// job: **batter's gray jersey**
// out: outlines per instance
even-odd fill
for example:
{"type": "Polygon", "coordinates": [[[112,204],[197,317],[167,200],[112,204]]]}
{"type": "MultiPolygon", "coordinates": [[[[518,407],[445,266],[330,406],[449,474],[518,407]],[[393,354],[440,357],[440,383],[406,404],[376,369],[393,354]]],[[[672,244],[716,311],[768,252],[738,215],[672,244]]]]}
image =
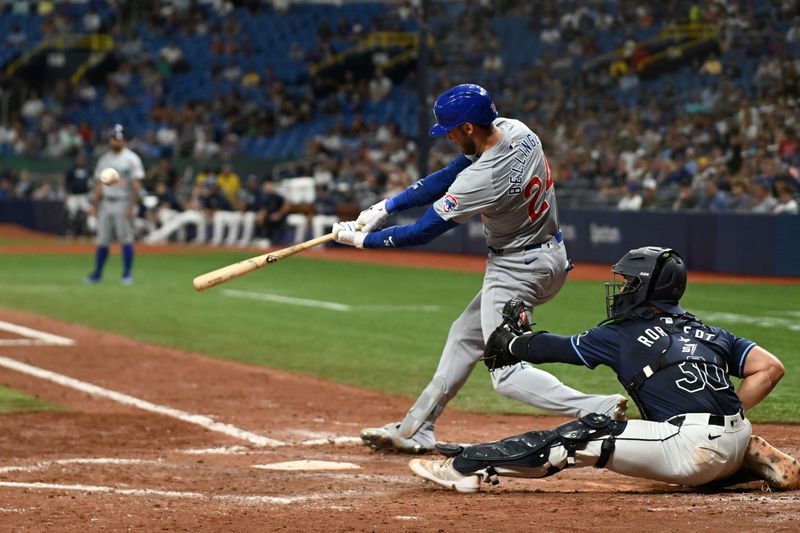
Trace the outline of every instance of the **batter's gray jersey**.
{"type": "MultiPolygon", "coordinates": [[[[442,219],[463,222],[477,214],[482,216],[487,244],[493,249],[487,256],[486,272],[481,290],[452,325],[434,377],[395,430],[399,437],[433,445],[433,424],[448,402],[465,383],[473,367],[482,356],[486,341],[491,333],[503,321],[500,311],[510,298],[519,297],[530,308],[544,304],[555,296],[565,282],[569,263],[564,244],[558,233],[558,222],[553,181],[539,138],[520,121],[499,117],[493,124],[501,131],[501,140],[458,175],[444,196],[434,203],[434,209],[442,219]]],[[[523,363],[504,367],[492,372],[493,386],[503,395],[552,412],[570,416],[580,416],[592,412],[609,413],[623,398],[617,395],[600,396],[584,394],[565,385],[547,372],[523,363]]]]}
{"type": "Polygon", "coordinates": [[[495,120],[494,124],[502,134],[501,140],[493,147],[485,152],[470,166],[460,173],[445,195],[434,204],[434,208],[441,218],[462,223],[476,214],[480,214],[484,223],[484,231],[488,245],[497,249],[515,249],[546,241],[557,234],[559,224],[552,176],[538,136],[520,121],[501,117],[495,120]]]}
{"type": "Polygon", "coordinates": [[[119,153],[115,153],[111,150],[103,154],[99,159],[95,167],[94,178],[100,180],[100,172],[105,168],[113,168],[120,174],[120,180],[117,184],[103,187],[103,199],[124,200],[129,199],[132,190],[133,180],[142,180],[145,176],[144,168],[140,158],[137,154],[125,146],[119,153]]]}

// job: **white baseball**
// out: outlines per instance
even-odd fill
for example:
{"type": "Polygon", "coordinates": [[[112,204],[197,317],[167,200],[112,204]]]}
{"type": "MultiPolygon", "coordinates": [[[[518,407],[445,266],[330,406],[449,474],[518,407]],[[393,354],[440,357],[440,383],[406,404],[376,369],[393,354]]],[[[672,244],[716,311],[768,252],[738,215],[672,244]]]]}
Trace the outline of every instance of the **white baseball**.
{"type": "Polygon", "coordinates": [[[100,179],[103,184],[108,185],[112,185],[116,183],[121,179],[117,171],[113,168],[108,167],[104,169],[100,172],[100,179]]]}

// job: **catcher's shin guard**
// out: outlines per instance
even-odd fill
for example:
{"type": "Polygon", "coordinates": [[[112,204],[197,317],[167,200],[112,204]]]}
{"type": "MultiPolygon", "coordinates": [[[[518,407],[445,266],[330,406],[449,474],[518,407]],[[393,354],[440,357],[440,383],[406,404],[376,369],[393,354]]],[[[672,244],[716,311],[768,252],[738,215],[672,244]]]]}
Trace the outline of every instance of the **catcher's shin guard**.
{"type": "Polygon", "coordinates": [[[533,431],[494,442],[467,447],[454,460],[453,465],[455,469],[463,474],[474,472],[489,468],[503,475],[522,477],[546,477],[574,464],[575,451],[586,448],[588,442],[601,437],[608,436],[604,441],[597,461],[594,466],[600,468],[604,467],[613,451],[615,437],[623,432],[627,423],[623,421],[616,421],[605,415],[597,414],[590,414],[547,431],[533,431]],[[556,445],[561,445],[565,453],[552,457],[551,450],[556,445]]]}

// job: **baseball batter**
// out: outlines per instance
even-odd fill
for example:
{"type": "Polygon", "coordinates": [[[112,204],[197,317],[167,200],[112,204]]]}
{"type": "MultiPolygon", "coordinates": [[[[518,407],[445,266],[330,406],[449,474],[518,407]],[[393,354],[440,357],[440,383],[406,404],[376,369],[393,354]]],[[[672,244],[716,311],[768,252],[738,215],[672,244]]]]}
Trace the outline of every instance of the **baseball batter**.
{"type": "Polygon", "coordinates": [[[125,146],[125,132],[123,126],[117,124],[107,133],[110,150],[100,157],[95,168],[94,199],[92,210],[97,219],[95,269],[86,279],[86,283],[98,283],[102,278],[103,270],[109,251],[110,242],[114,237],[122,246],[123,269],[121,282],[126,285],[133,283],[132,270],[134,255],[134,243],[133,220],[139,197],[140,183],[145,174],[142,162],[137,154],[125,146]],[[103,184],[100,178],[101,170],[112,167],[119,175],[119,180],[115,183],[103,184]]]}
{"type": "MultiPolygon", "coordinates": [[[[627,475],[693,486],[729,478],[742,467],[751,436],[751,425],[743,414],[764,398],[783,375],[783,366],[776,357],[754,343],[718,327],[707,326],[678,305],[687,285],[686,264],[673,249],[648,247],[629,251],[613,268],[615,283],[607,284],[608,319],[595,328],[573,336],[562,336],[541,332],[520,334],[514,322],[505,321],[491,336],[487,344],[486,362],[490,368],[527,362],[533,363],[558,362],[589,366],[605,365],[612,368],[639,408],[644,420],[616,421],[602,414],[590,414],[549,431],[534,431],[491,443],[471,446],[441,445],[441,450],[451,458],[439,461],[412,460],[410,466],[413,472],[446,487],[467,493],[479,490],[481,480],[492,480],[494,476],[545,477],[569,467],[595,466],[627,475]],[[728,375],[743,378],[737,395],[728,375]],[[624,283],[616,283],[616,275],[622,276],[624,283]]],[[[797,478],[797,462],[774,449],[776,460],[762,462],[769,470],[764,475],[773,482],[784,483],[784,473],[797,478]]]]}
{"type": "MultiPolygon", "coordinates": [[[[465,383],[473,367],[482,356],[486,340],[502,320],[498,310],[511,296],[520,295],[528,310],[552,299],[563,285],[570,267],[559,226],[553,180],[539,137],[520,121],[498,117],[494,103],[485,89],[473,84],[463,84],[448,90],[437,99],[433,110],[438,121],[430,130],[430,136],[446,135],[464,153],[443,169],[432,174],[391,199],[382,201],[361,213],[357,221],[336,224],[333,229],[338,242],[362,248],[390,248],[424,244],[475,215],[481,215],[489,251],[482,289],[452,325],[434,376],[402,421],[363,430],[361,436],[364,443],[376,450],[387,449],[411,453],[422,453],[432,450],[435,444],[434,423],[448,402],[465,383]],[[384,224],[389,214],[415,206],[428,205],[432,205],[416,223],[374,231],[384,224]]],[[[566,386],[550,374],[524,363],[503,367],[492,375],[493,385],[502,394],[542,409],[569,416],[579,416],[591,412],[623,414],[626,399],[620,395],[602,396],[587,395],[566,386]]]]}

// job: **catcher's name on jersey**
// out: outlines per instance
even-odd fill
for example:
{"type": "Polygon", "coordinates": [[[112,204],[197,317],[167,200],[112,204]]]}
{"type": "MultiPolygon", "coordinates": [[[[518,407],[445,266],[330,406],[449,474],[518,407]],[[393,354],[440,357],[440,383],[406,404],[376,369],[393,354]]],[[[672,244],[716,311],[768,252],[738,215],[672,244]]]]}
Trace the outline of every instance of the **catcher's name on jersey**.
{"type": "Polygon", "coordinates": [[[727,415],[740,411],[741,403],[734,391],[728,375],[742,378],[745,361],[755,343],[716,326],[709,326],[688,316],[675,319],[666,315],[651,319],[626,319],[600,325],[571,338],[572,348],[584,364],[590,368],[603,364],[612,368],[637,404],[645,418],[660,421],[688,412],[727,415]]]}
{"type": "MultiPolygon", "coordinates": [[[[658,340],[663,337],[667,337],[668,333],[658,326],[653,326],[655,327],[645,329],[642,335],[637,338],[637,341],[649,348],[649,347],[653,347],[658,340]]],[[[687,325],[683,327],[683,332],[689,336],[693,337],[699,340],[710,342],[717,336],[714,333],[691,327],[687,325]]]]}

